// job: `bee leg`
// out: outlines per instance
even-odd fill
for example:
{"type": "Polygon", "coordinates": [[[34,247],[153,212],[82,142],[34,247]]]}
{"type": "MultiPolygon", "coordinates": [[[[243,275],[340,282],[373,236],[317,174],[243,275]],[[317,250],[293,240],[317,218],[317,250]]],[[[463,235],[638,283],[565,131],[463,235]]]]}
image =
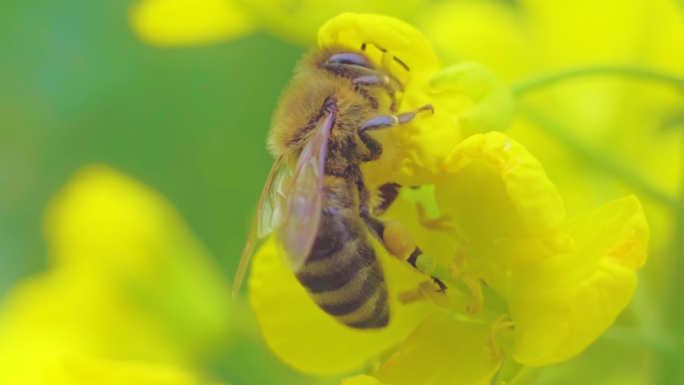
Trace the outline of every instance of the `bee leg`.
{"type": "Polygon", "coordinates": [[[397,115],[383,115],[372,118],[361,125],[362,126],[358,129],[358,133],[386,128],[412,121],[420,112],[427,111],[434,113],[434,108],[431,104],[427,104],[415,110],[397,115]]]}
{"type": "Polygon", "coordinates": [[[377,75],[366,75],[364,76],[360,76],[352,80],[354,85],[377,86],[385,86],[390,82],[386,76],[385,77],[377,75]]]}
{"type": "Polygon", "coordinates": [[[420,112],[427,111],[434,113],[434,108],[431,104],[427,104],[419,109],[398,115],[383,115],[372,118],[361,125],[361,126],[357,131],[360,139],[368,149],[370,153],[368,156],[362,159],[363,162],[367,162],[379,159],[382,154],[382,146],[380,142],[369,135],[368,131],[383,129],[412,121],[420,112]]]}
{"type": "Polygon", "coordinates": [[[435,284],[439,287],[438,291],[444,293],[448,287],[438,278],[431,275],[427,272],[422,270],[418,267],[418,258],[425,253],[416,245],[408,229],[400,221],[392,220],[384,222],[369,215],[361,215],[373,233],[383,244],[388,251],[393,255],[401,259],[405,259],[412,267],[421,272],[429,275],[435,284]]]}
{"type": "Polygon", "coordinates": [[[374,207],[372,211],[374,215],[378,216],[384,214],[391,205],[396,199],[402,186],[396,183],[388,183],[379,187],[378,190],[382,198],[382,202],[378,205],[374,207]]]}
{"type": "Polygon", "coordinates": [[[423,106],[414,111],[412,111],[398,115],[397,117],[400,124],[409,122],[413,120],[417,115],[419,113],[425,111],[430,111],[432,115],[433,113],[434,115],[434,108],[431,104],[427,104],[423,106]]]}
{"type": "Polygon", "coordinates": [[[395,111],[395,107],[397,103],[396,89],[402,90],[402,86],[396,79],[392,79],[388,76],[380,73],[372,73],[359,76],[351,80],[358,90],[362,86],[367,87],[369,86],[382,87],[390,98],[392,102],[390,109],[393,113],[395,111]]]}
{"type": "Polygon", "coordinates": [[[364,123],[357,131],[359,138],[367,148],[369,150],[369,154],[365,157],[361,159],[363,162],[367,162],[379,159],[382,154],[383,150],[382,144],[378,140],[371,137],[368,132],[369,131],[381,129],[393,126],[399,123],[398,117],[391,115],[381,115],[373,118],[364,123]]]}
{"type": "MultiPolygon", "coordinates": [[[[416,246],[414,250],[411,254],[407,260],[408,263],[417,270],[424,272],[418,268],[417,263],[418,259],[423,253],[420,248],[416,246]]],[[[438,277],[430,276],[435,284],[439,287],[438,291],[444,293],[448,287],[438,277]]]]}

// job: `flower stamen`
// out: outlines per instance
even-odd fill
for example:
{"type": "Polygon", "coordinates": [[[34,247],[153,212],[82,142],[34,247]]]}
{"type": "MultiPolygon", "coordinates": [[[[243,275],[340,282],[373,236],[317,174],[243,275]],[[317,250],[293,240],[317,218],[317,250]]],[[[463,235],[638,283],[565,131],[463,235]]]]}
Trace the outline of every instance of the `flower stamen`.
{"type": "Polygon", "coordinates": [[[429,281],[422,281],[416,288],[400,293],[398,297],[399,302],[406,305],[427,300],[431,300],[436,305],[443,308],[450,308],[451,304],[448,298],[443,291],[435,290],[434,284],[429,281]]]}
{"type": "Polygon", "coordinates": [[[428,218],[426,214],[426,210],[424,205],[420,203],[416,203],[416,208],[418,216],[418,221],[422,226],[432,230],[454,234],[456,233],[456,230],[452,223],[452,218],[447,215],[441,215],[435,218],[428,218]]]}
{"type": "Polygon", "coordinates": [[[452,277],[457,280],[461,280],[471,291],[472,301],[466,308],[467,313],[476,314],[483,308],[484,298],[482,291],[482,287],[478,277],[464,269],[465,259],[467,255],[467,251],[470,247],[472,243],[469,241],[464,241],[457,250],[449,266],[449,272],[452,277]]]}
{"type": "Polygon", "coordinates": [[[509,314],[503,314],[495,319],[492,323],[488,334],[485,341],[485,350],[494,358],[500,360],[504,358],[506,354],[506,351],[496,343],[495,338],[498,333],[515,325],[510,321],[505,321],[509,314]]]}

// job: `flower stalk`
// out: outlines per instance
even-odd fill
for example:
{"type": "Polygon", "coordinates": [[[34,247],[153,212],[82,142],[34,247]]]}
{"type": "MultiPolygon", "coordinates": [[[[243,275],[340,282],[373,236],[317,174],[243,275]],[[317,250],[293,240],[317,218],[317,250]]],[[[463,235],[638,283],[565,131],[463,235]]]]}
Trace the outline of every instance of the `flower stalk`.
{"type": "Polygon", "coordinates": [[[511,90],[514,96],[519,98],[525,96],[529,93],[554,85],[554,84],[577,78],[601,75],[617,76],[646,81],[658,82],[670,85],[684,91],[684,79],[677,76],[645,68],[633,67],[609,66],[597,66],[556,72],[535,77],[521,81],[511,86],[511,90]]]}

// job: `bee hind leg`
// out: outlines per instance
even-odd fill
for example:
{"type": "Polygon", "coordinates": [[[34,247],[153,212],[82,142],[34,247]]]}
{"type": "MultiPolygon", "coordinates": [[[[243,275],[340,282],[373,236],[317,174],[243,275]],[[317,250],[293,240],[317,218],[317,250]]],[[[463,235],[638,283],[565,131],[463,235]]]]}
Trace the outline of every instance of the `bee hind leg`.
{"type": "MultiPolygon", "coordinates": [[[[408,263],[417,270],[422,271],[420,272],[427,273],[420,269],[417,264],[418,262],[418,258],[423,255],[422,250],[416,246],[412,254],[407,260],[408,263]]],[[[430,276],[433,281],[439,288],[439,292],[445,293],[448,288],[445,283],[438,278],[434,276],[430,275],[430,276]]]]}
{"type": "MultiPolygon", "coordinates": [[[[438,292],[444,293],[448,288],[440,279],[429,274],[435,267],[429,263],[420,263],[419,258],[424,255],[421,249],[416,245],[409,231],[404,224],[399,221],[394,220],[382,221],[369,215],[363,215],[364,220],[374,234],[383,244],[389,253],[396,257],[407,261],[412,267],[421,272],[428,275],[439,288],[438,292]]],[[[421,262],[425,262],[424,258],[421,262]]]]}

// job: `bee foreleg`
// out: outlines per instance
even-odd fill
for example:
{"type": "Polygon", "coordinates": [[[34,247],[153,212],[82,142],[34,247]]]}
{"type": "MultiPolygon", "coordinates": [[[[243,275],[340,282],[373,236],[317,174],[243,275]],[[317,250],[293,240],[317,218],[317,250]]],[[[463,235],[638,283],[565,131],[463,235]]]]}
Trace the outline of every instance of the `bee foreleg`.
{"type": "Polygon", "coordinates": [[[432,115],[433,113],[434,115],[434,108],[431,104],[427,104],[423,106],[414,111],[409,112],[401,114],[397,116],[398,122],[400,124],[409,122],[414,119],[417,115],[419,113],[425,111],[430,111],[432,115]]]}
{"type": "Polygon", "coordinates": [[[427,104],[414,111],[412,111],[398,115],[383,115],[374,117],[362,124],[360,128],[357,131],[360,139],[368,149],[370,154],[362,159],[362,161],[367,162],[379,159],[382,153],[382,146],[380,142],[369,135],[368,131],[383,129],[412,121],[420,112],[427,111],[434,113],[434,108],[431,104],[427,104]]]}
{"type": "Polygon", "coordinates": [[[376,86],[384,86],[388,84],[389,80],[385,77],[377,75],[367,75],[365,76],[360,76],[353,79],[353,84],[357,85],[376,86]]]}
{"type": "Polygon", "coordinates": [[[383,115],[374,117],[362,124],[358,131],[359,133],[374,130],[382,129],[409,122],[413,120],[419,112],[428,111],[434,114],[434,108],[431,104],[427,104],[414,111],[412,111],[398,115],[383,115]]]}

